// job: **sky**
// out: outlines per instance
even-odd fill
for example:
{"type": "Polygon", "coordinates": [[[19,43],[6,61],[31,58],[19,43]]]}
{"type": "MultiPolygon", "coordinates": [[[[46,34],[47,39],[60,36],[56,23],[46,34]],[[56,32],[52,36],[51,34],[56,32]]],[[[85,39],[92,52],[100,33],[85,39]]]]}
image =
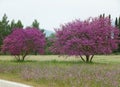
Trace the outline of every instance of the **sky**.
{"type": "Polygon", "coordinates": [[[15,21],[20,20],[21,20],[25,27],[26,26],[30,26],[32,23],[34,19],[36,19],[38,20],[40,24],[40,28],[43,28],[49,30],[54,30],[54,28],[59,28],[60,25],[74,20],[77,19],[85,20],[86,19],[90,17],[94,17],[99,16],[99,15],[104,13],[107,15],[111,14],[113,21],[115,18],[120,16],[120,0],[0,0],[0,20],[4,14],[5,12],[7,15],[9,20],[10,20],[14,19],[15,21]]]}

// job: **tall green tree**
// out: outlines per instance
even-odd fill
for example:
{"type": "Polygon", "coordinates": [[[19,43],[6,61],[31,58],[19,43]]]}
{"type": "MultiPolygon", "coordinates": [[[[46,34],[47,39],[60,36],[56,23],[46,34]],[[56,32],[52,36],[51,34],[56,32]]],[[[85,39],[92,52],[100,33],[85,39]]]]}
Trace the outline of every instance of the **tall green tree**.
{"type": "Polygon", "coordinates": [[[40,23],[35,19],[32,24],[32,27],[39,29],[44,33],[45,30],[40,28],[39,25],[40,27],[40,23]]]}
{"type": "Polygon", "coordinates": [[[116,16],[115,22],[115,26],[118,27],[118,20],[116,16]]]}
{"type": "Polygon", "coordinates": [[[34,27],[38,29],[40,29],[39,26],[39,22],[35,19],[32,24],[32,27],[34,27]]]}
{"type": "Polygon", "coordinates": [[[103,13],[103,18],[105,18],[105,13],[103,13]]]}
{"type": "Polygon", "coordinates": [[[109,14],[108,18],[109,16],[109,19],[111,19],[111,15],[109,14]]]}
{"type": "Polygon", "coordinates": [[[105,13],[102,14],[101,13],[99,17],[101,18],[105,18],[105,13]]]}
{"type": "MultiPolygon", "coordinates": [[[[119,33],[120,31],[120,16],[119,18],[117,17],[116,16],[115,23],[115,28],[116,26],[119,30],[119,33]]],[[[117,53],[115,52],[120,52],[120,44],[118,44],[118,49],[114,52],[117,53]]],[[[120,37],[120,33],[119,34],[119,39],[120,37]]]]}
{"type": "Polygon", "coordinates": [[[118,27],[120,30],[120,16],[119,19],[118,27]]]}
{"type": "Polygon", "coordinates": [[[12,20],[10,24],[10,28],[12,29],[17,28],[23,28],[23,25],[21,21],[19,19],[16,23],[15,20],[12,20]]]}
{"type": "Polygon", "coordinates": [[[1,46],[3,42],[3,40],[7,35],[11,33],[11,29],[9,25],[9,21],[7,15],[5,13],[4,15],[0,21],[0,49],[1,51],[1,46]]]}
{"type": "Polygon", "coordinates": [[[50,36],[46,37],[46,41],[45,52],[46,55],[50,55],[54,54],[50,51],[50,47],[52,46],[53,42],[50,40],[55,39],[55,34],[53,32],[50,36]]]}
{"type": "MultiPolygon", "coordinates": [[[[118,20],[117,27],[117,29],[118,27],[120,32],[120,18],[120,17],[116,20],[118,20]]],[[[116,51],[120,52],[120,43],[118,46],[118,50],[116,51]]],[[[120,33],[119,34],[119,39],[120,37],[120,33]]]]}
{"type": "Polygon", "coordinates": [[[16,24],[16,27],[19,28],[23,28],[23,24],[22,24],[21,20],[18,20],[16,24]]]}
{"type": "Polygon", "coordinates": [[[15,20],[12,20],[9,26],[10,26],[11,29],[15,28],[16,25],[15,20]]]}

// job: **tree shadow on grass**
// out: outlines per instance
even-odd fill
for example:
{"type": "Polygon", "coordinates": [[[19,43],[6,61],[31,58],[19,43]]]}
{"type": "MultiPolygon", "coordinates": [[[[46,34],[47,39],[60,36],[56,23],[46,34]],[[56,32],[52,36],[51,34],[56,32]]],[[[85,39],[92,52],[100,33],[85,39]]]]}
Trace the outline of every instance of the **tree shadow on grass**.
{"type": "Polygon", "coordinates": [[[95,61],[86,63],[81,60],[73,61],[75,60],[66,61],[62,60],[58,60],[54,59],[55,60],[46,60],[42,61],[32,60],[18,61],[16,60],[6,60],[8,61],[4,60],[0,61],[2,64],[2,62],[5,63],[3,62],[16,63],[25,63],[23,64],[28,63],[30,63],[35,64],[33,63],[37,64],[35,63],[41,64],[45,64],[43,65],[47,64],[45,65],[50,64],[52,65],[53,64],[57,65],[58,64],[73,65],[75,64],[82,65],[80,64],[92,65],[96,64],[99,65],[104,64],[108,64],[110,63],[102,62],[95,62],[97,61],[93,62],[95,61]]]}
{"type": "Polygon", "coordinates": [[[34,60],[30,60],[20,61],[15,60],[11,60],[8,62],[19,63],[32,63],[30,62],[34,63],[39,61],[34,60]]]}

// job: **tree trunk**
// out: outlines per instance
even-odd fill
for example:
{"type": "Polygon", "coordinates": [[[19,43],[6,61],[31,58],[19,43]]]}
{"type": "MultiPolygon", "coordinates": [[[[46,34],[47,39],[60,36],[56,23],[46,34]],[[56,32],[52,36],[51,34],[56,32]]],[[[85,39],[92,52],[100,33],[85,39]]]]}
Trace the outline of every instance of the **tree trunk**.
{"type": "Polygon", "coordinates": [[[22,59],[23,62],[25,60],[25,56],[23,56],[22,59]]]}
{"type": "Polygon", "coordinates": [[[26,56],[27,56],[27,52],[24,52],[26,53],[22,55],[22,61],[24,61],[26,56]]]}
{"type": "Polygon", "coordinates": [[[87,55],[86,56],[86,62],[89,62],[89,57],[91,56],[87,55]]]}
{"type": "Polygon", "coordinates": [[[86,59],[86,61],[80,54],[80,58],[81,58],[83,62],[89,63],[87,62],[92,62],[92,60],[94,56],[95,55],[85,55],[86,59]]]}
{"type": "Polygon", "coordinates": [[[94,56],[93,54],[90,59],[90,61],[91,63],[94,56]]]}
{"type": "Polygon", "coordinates": [[[28,55],[26,54],[22,56],[22,61],[24,61],[26,56],[28,55]]]}
{"type": "Polygon", "coordinates": [[[80,59],[81,58],[83,62],[85,62],[84,58],[80,55],[80,59]]]}
{"type": "Polygon", "coordinates": [[[15,59],[18,61],[20,61],[20,55],[15,55],[15,59]]]}

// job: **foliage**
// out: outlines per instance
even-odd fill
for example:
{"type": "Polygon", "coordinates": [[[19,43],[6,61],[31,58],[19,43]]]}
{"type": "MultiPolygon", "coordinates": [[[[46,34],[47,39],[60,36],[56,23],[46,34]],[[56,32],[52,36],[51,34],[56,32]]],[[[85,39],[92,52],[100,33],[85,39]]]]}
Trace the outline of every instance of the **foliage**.
{"type": "Polygon", "coordinates": [[[15,56],[18,61],[20,61],[21,59],[20,57],[22,56],[22,61],[23,61],[26,56],[30,53],[33,52],[37,52],[41,54],[45,53],[44,52],[45,40],[45,35],[39,30],[35,28],[27,28],[25,29],[19,28],[17,29],[16,29],[9,35],[4,39],[2,49],[3,52],[9,52],[10,54],[15,56]]]}
{"type": "Polygon", "coordinates": [[[1,21],[0,22],[0,49],[1,51],[1,46],[3,42],[3,40],[5,37],[6,36],[11,33],[11,31],[9,27],[9,23],[8,25],[9,22],[5,13],[4,16],[3,16],[1,21]]]}
{"type": "Polygon", "coordinates": [[[52,55],[53,54],[50,50],[49,48],[52,46],[52,41],[51,41],[54,37],[55,39],[55,34],[53,32],[50,36],[46,37],[46,41],[45,52],[46,55],[52,55]]]}
{"type": "Polygon", "coordinates": [[[119,30],[120,28],[120,18],[119,16],[119,21],[118,26],[119,24],[119,30]]]}
{"type": "MultiPolygon", "coordinates": [[[[120,16],[118,19],[116,16],[115,23],[115,27],[118,28],[119,28],[119,32],[120,30],[120,16]]],[[[116,53],[118,52],[119,54],[120,50],[120,42],[118,45],[118,49],[113,52],[116,53]]],[[[119,33],[118,37],[119,36],[120,39],[120,32],[119,33]]]]}
{"type": "Polygon", "coordinates": [[[32,24],[32,27],[35,28],[39,29],[43,32],[44,32],[44,29],[40,29],[39,24],[40,25],[38,21],[35,19],[32,24]]]}
{"type": "MultiPolygon", "coordinates": [[[[101,18],[105,18],[105,16],[106,18],[105,13],[102,14],[101,13],[99,17],[101,18]]],[[[108,18],[111,19],[111,15],[109,14],[108,18]]]]}
{"type": "Polygon", "coordinates": [[[119,28],[120,30],[120,16],[118,19],[116,16],[115,22],[115,26],[119,28]]]}
{"type": "Polygon", "coordinates": [[[16,21],[12,20],[9,26],[10,26],[11,29],[18,28],[23,28],[23,25],[21,21],[19,19],[16,23],[14,22],[16,21]]]}
{"type": "Polygon", "coordinates": [[[111,21],[109,17],[99,17],[97,18],[91,18],[87,20],[83,21],[77,20],[74,21],[61,26],[60,28],[56,29],[56,38],[54,40],[53,46],[51,48],[52,52],[58,53],[63,55],[67,55],[72,56],[70,55],[80,56],[81,59],[85,62],[91,62],[94,55],[97,54],[108,54],[112,52],[112,50],[117,49],[118,40],[118,33],[119,33],[118,29],[114,27],[111,25],[111,21]],[[86,60],[81,56],[85,55],[86,56],[86,60]]]}
{"type": "Polygon", "coordinates": [[[35,19],[32,24],[32,27],[34,27],[38,29],[39,29],[39,22],[35,19]]]}
{"type": "Polygon", "coordinates": [[[115,22],[115,26],[118,27],[118,20],[116,16],[115,22]]]}

